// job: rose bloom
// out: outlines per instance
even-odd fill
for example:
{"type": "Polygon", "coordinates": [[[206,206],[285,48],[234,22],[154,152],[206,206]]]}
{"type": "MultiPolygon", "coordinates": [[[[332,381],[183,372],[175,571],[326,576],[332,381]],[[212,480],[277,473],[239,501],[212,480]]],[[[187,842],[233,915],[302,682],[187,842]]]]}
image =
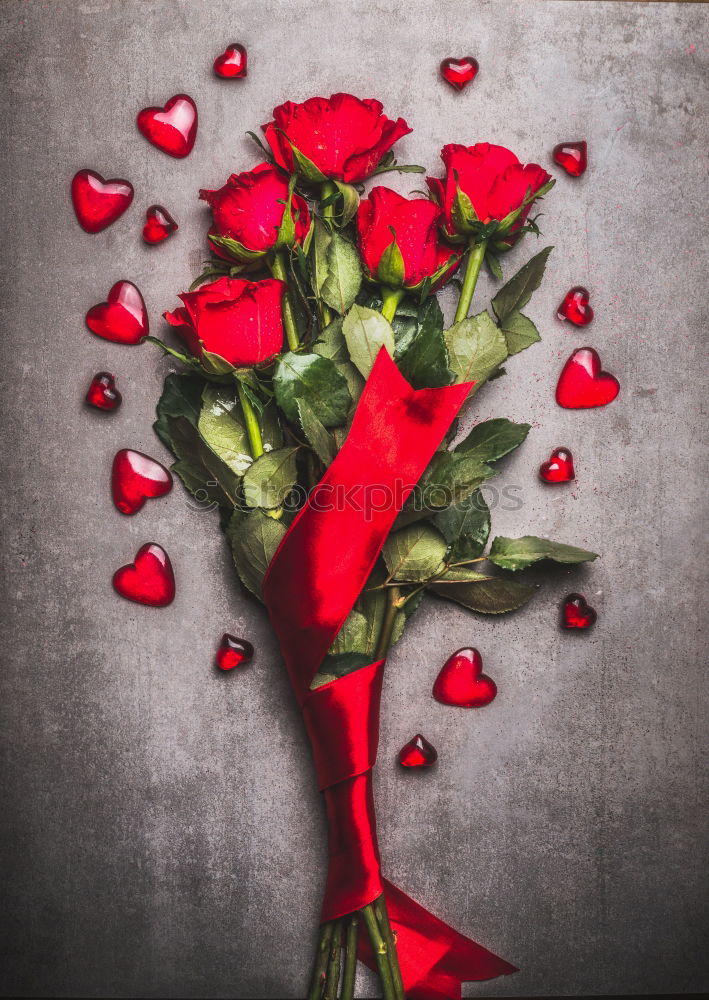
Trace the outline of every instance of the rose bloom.
{"type": "MultiPolygon", "coordinates": [[[[454,221],[453,214],[457,186],[470,199],[478,219],[482,223],[503,219],[510,213],[520,208],[526,196],[537,191],[551,180],[551,176],[538,164],[522,165],[514,153],[504,147],[485,143],[479,143],[470,147],[454,144],[447,144],[440,154],[446,169],[445,180],[426,177],[429,189],[444,213],[444,231],[449,238],[458,239],[469,234],[454,221]]],[[[531,203],[523,208],[519,216],[503,235],[508,237],[523,226],[531,207],[531,203]]]]}
{"type": "Polygon", "coordinates": [[[265,279],[257,282],[223,277],[194,291],[179,294],[184,306],[164,314],[165,319],[176,329],[191,351],[209,367],[210,363],[204,352],[217,355],[235,368],[251,366],[269,361],[281,350],[283,342],[281,303],[286,283],[276,279],[265,279]]]}
{"type": "Polygon", "coordinates": [[[383,106],[378,100],[361,100],[349,94],[339,93],[328,98],[313,97],[300,104],[287,102],[273,110],[273,121],[262,127],[277,163],[290,172],[297,170],[310,181],[319,182],[330,179],[353,183],[367,178],[398,139],[412,131],[401,117],[394,122],[382,114],[383,106]],[[299,163],[297,153],[306,159],[299,163]]]}
{"type": "MultiPolygon", "coordinates": [[[[372,189],[368,197],[360,202],[356,220],[362,258],[371,279],[393,287],[417,288],[427,278],[432,278],[434,287],[451,274],[459,262],[458,252],[443,242],[439,234],[440,210],[434,203],[425,198],[408,199],[388,188],[379,186],[372,189]],[[403,274],[384,273],[384,268],[380,268],[383,254],[395,239],[403,261],[403,274]]],[[[386,271],[392,270],[385,263],[386,271]]]]}
{"type": "MultiPolygon", "coordinates": [[[[213,223],[208,236],[227,238],[237,243],[238,247],[226,247],[210,239],[210,245],[216,254],[224,258],[246,261],[261,258],[274,247],[284,215],[288,192],[288,180],[282,172],[269,164],[262,163],[250,171],[231,175],[224,186],[215,190],[200,190],[200,198],[208,203],[212,211],[213,223]]],[[[295,224],[295,242],[302,245],[310,228],[310,217],[306,200],[294,193],[291,202],[291,215],[295,224]]]]}

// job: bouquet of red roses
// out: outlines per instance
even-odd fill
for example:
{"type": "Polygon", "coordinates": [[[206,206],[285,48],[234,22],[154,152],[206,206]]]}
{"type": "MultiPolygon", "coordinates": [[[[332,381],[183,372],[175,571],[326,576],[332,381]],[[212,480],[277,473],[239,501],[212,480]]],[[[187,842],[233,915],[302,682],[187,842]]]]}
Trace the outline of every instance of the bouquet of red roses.
{"type": "Polygon", "coordinates": [[[535,326],[522,310],[541,281],[550,247],[532,257],[494,296],[490,309],[468,316],[482,263],[502,281],[501,259],[528,232],[539,233],[529,210],[555,183],[538,164],[522,165],[511,151],[487,143],[443,148],[444,178],[427,178],[430,196],[406,198],[382,185],[365,190],[362,183],[389,170],[422,170],[396,164],[391,147],[410,130],[405,121],[386,118],[379,102],[340,94],[277,107],[265,131],[264,162],[199,195],[211,208],[210,261],[176,310],[165,315],[189,349],[189,355],[157,341],[187,369],[168,375],[157,409],[156,433],[177,458],[173,469],[196,499],[216,505],[241,581],[268,609],[309,735],[329,822],[329,870],[309,999],[353,998],[356,957],[378,970],[385,999],[460,997],[460,982],[512,972],[513,967],[444,924],[381,876],[370,778],[377,751],[379,701],[385,656],[427,593],[483,614],[499,614],[519,609],[535,592],[513,574],[544,558],[570,564],[594,559],[594,553],[545,539],[496,537],[487,549],[491,516],[479,489],[496,472],[494,463],[523,443],[530,426],[499,418],[479,423],[457,442],[455,418],[465,402],[513,356],[540,339],[535,326]],[[451,279],[460,286],[455,322],[446,329],[435,293],[451,279]]]}

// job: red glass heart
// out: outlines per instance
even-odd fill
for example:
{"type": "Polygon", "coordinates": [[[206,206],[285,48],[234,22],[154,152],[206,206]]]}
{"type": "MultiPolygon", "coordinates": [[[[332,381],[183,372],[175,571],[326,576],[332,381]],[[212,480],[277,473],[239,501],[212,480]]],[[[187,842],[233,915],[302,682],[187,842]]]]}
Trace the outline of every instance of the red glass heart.
{"type": "Polygon", "coordinates": [[[595,350],[588,346],[575,351],[567,361],[560,375],[556,391],[556,399],[559,405],[566,408],[588,408],[606,405],[615,399],[621,389],[617,380],[612,374],[601,370],[600,357],[595,350]]]}
{"type": "Polygon", "coordinates": [[[154,543],[147,543],[140,548],[133,563],[123,566],[114,573],[112,584],[117,593],[126,599],[150,606],[159,607],[167,606],[173,601],[175,594],[175,580],[170,558],[162,547],[154,543]]]}
{"type": "Polygon", "coordinates": [[[588,290],[581,286],[573,286],[566,294],[558,308],[557,315],[560,320],[567,320],[577,326],[587,326],[594,319],[594,312],[589,303],[590,298],[588,290]]]}
{"type": "Polygon", "coordinates": [[[429,767],[436,763],[438,756],[436,749],[421,734],[417,734],[413,739],[403,746],[398,755],[398,759],[401,766],[407,768],[424,768],[429,767]]]}
{"type": "Polygon", "coordinates": [[[245,78],[247,75],[247,51],[243,45],[236,43],[231,43],[222,54],[217,57],[214,61],[213,66],[214,71],[217,76],[228,79],[245,78]]]}
{"type": "Polygon", "coordinates": [[[176,158],[186,157],[192,150],[196,137],[198,122],[197,108],[192,98],[184,94],[178,94],[169,99],[164,107],[151,107],[141,110],[137,117],[137,128],[157,148],[176,158]]]}
{"type": "Polygon", "coordinates": [[[594,625],[597,619],[597,613],[586,601],[582,594],[572,593],[565,598],[562,605],[562,627],[571,630],[584,630],[594,625]]]}
{"type": "Polygon", "coordinates": [[[555,146],[553,150],[553,159],[558,164],[570,175],[574,177],[579,177],[587,170],[587,144],[585,140],[576,142],[562,142],[555,146]]]}
{"type": "Polygon", "coordinates": [[[99,372],[93,377],[85,398],[88,404],[103,411],[112,411],[118,408],[122,401],[122,395],[116,387],[115,378],[110,372],[99,372]]]}
{"type": "Polygon", "coordinates": [[[86,314],[86,324],[91,331],[102,338],[118,343],[132,345],[140,343],[149,331],[149,323],[145,303],[139,289],[129,281],[122,280],[115,283],[109,291],[107,301],[93,306],[86,314]]]}
{"type": "Polygon", "coordinates": [[[111,481],[113,501],[118,510],[127,515],[133,514],[142,508],[146,499],[161,497],[171,490],[173,483],[172,475],[162,464],[142,453],[129,449],[122,449],[117,452],[113,461],[111,481]]]}
{"type": "Polygon", "coordinates": [[[462,91],[476,76],[479,70],[479,65],[476,59],[472,57],[464,57],[460,59],[448,58],[443,60],[440,65],[440,71],[444,80],[457,90],[462,91]]]}
{"type": "Polygon", "coordinates": [[[133,200],[134,192],[132,185],[127,181],[120,179],[105,180],[97,173],[88,169],[82,169],[74,175],[71,185],[71,198],[78,222],[85,231],[92,234],[100,232],[111,224],[125,212],[133,200]]]}
{"type": "Polygon", "coordinates": [[[217,650],[216,657],[217,666],[224,671],[228,671],[251,661],[254,654],[254,646],[246,640],[225,633],[222,637],[220,645],[217,650]]]}
{"type": "Polygon", "coordinates": [[[575,477],[575,473],[572,453],[568,449],[561,447],[552,451],[550,459],[542,464],[539,469],[539,476],[544,482],[551,483],[563,483],[572,481],[575,477]]]}
{"type": "Polygon", "coordinates": [[[159,205],[152,205],[146,211],[146,221],[143,228],[143,238],[146,243],[153,245],[157,244],[167,239],[170,235],[178,230],[178,225],[168,211],[159,205]]]}
{"type": "Polygon", "coordinates": [[[492,702],[497,694],[497,689],[494,681],[482,672],[482,658],[478,650],[473,648],[462,648],[453,653],[443,666],[433,686],[433,697],[443,704],[462,707],[482,707],[492,702]]]}

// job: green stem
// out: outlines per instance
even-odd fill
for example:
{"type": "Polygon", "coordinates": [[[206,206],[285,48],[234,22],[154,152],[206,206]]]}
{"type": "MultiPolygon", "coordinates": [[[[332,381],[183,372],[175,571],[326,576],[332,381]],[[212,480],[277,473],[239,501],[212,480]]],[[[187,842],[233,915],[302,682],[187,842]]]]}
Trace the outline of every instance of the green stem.
{"type": "Polygon", "coordinates": [[[391,967],[386,943],[383,939],[375,913],[373,905],[369,904],[360,911],[363,917],[369,936],[383,990],[383,1000],[398,1000],[395,990],[391,967]]]}
{"type": "Polygon", "coordinates": [[[454,320],[456,323],[467,317],[473,297],[479,274],[486,250],[487,242],[483,241],[476,244],[471,244],[469,252],[466,271],[454,320]]]}
{"type": "MultiPolygon", "coordinates": [[[[297,350],[299,343],[298,329],[289,292],[286,290],[282,302],[282,310],[283,322],[289,347],[291,351],[297,350]]],[[[288,284],[288,278],[284,249],[279,249],[274,254],[271,266],[271,271],[274,277],[288,284]]]]}
{"type": "Polygon", "coordinates": [[[398,306],[405,294],[404,289],[392,289],[381,285],[382,305],[381,313],[391,324],[395,316],[398,306]]]}
{"type": "Polygon", "coordinates": [[[315,961],[307,1000],[320,1000],[326,976],[326,972],[330,951],[330,943],[333,935],[334,927],[333,922],[328,922],[320,926],[315,961]]]}
{"type": "Polygon", "coordinates": [[[386,654],[391,643],[394,625],[401,598],[400,590],[398,586],[393,586],[387,590],[387,604],[383,620],[374,655],[375,660],[382,659],[386,654]]]}
{"type": "Polygon", "coordinates": [[[387,947],[392,974],[396,1000],[405,1000],[404,988],[393,931],[389,919],[385,896],[383,894],[374,903],[375,912],[387,947]]]}
{"type": "Polygon", "coordinates": [[[355,913],[350,916],[346,934],[344,963],[342,983],[341,1000],[353,1000],[355,983],[357,956],[358,926],[358,915],[355,913]]]}
{"type": "Polygon", "coordinates": [[[342,938],[342,920],[336,920],[335,924],[330,949],[323,1000],[337,1000],[338,989],[339,985],[341,956],[342,938]]]}
{"type": "Polygon", "coordinates": [[[259,423],[253,407],[247,396],[241,381],[237,380],[237,386],[239,398],[243,413],[252,456],[255,460],[264,454],[264,450],[259,423]]]}

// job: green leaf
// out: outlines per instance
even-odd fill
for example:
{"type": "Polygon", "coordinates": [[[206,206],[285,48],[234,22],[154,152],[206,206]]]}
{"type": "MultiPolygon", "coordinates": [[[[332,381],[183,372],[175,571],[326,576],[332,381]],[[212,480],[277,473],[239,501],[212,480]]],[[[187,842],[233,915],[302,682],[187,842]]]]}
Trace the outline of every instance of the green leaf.
{"type": "Polygon", "coordinates": [[[320,294],[324,302],[338,313],[344,314],[354,302],[362,282],[362,273],[357,249],[352,243],[338,232],[334,230],[330,235],[330,241],[327,247],[326,266],[326,276],[320,287],[320,294]]]}
{"type": "Polygon", "coordinates": [[[328,251],[331,241],[331,231],[325,223],[317,216],[313,225],[313,237],[309,255],[314,291],[319,298],[322,294],[322,288],[328,276],[328,251]]]}
{"type": "Polygon", "coordinates": [[[257,509],[245,514],[240,511],[235,511],[230,519],[226,532],[238,574],[245,587],[262,601],[261,587],[267,568],[281,540],[286,532],[286,527],[279,521],[257,509]]]}
{"type": "Polygon", "coordinates": [[[456,446],[455,453],[474,457],[483,462],[490,462],[502,458],[520,445],[526,438],[532,425],[524,423],[515,423],[505,418],[495,418],[477,424],[463,441],[456,446]]]}
{"type": "Polygon", "coordinates": [[[405,340],[402,351],[402,342],[397,343],[396,358],[399,369],[415,389],[449,385],[452,377],[448,367],[448,354],[443,334],[443,316],[436,297],[430,297],[420,309],[418,321],[413,335],[405,340]]]}
{"type": "Polygon", "coordinates": [[[490,531],[490,511],[480,491],[476,491],[459,504],[454,505],[435,515],[433,522],[436,527],[443,535],[450,547],[450,561],[456,561],[478,558],[483,553],[490,531]]]}
{"type": "Polygon", "coordinates": [[[379,313],[361,305],[353,305],[343,321],[343,332],[351,360],[366,380],[380,349],[383,345],[393,358],[395,350],[395,343],[393,331],[388,321],[379,313]]]}
{"type": "Polygon", "coordinates": [[[519,311],[514,311],[505,321],[502,327],[506,341],[509,355],[514,355],[525,349],[534,343],[540,341],[541,337],[534,323],[519,311]]]}
{"type": "Polygon", "coordinates": [[[528,261],[500,290],[492,301],[492,306],[500,324],[504,327],[506,322],[513,314],[524,307],[541,283],[549,255],[554,247],[547,247],[528,261]]]}
{"type": "Polygon", "coordinates": [[[193,478],[200,475],[205,489],[219,486],[223,494],[223,501],[235,507],[237,494],[239,490],[240,478],[207,444],[199,433],[196,426],[185,416],[169,417],[172,450],[179,460],[190,465],[193,478]]]}
{"type": "Polygon", "coordinates": [[[594,560],[599,557],[596,553],[569,545],[533,536],[525,536],[518,539],[514,539],[498,536],[493,541],[488,558],[490,561],[504,569],[515,570],[523,569],[543,559],[548,559],[563,564],[577,564],[594,560]]]}
{"type": "Polygon", "coordinates": [[[277,407],[274,401],[270,400],[267,404],[262,405],[258,417],[261,433],[263,446],[266,451],[272,451],[283,446],[283,435],[279,420],[277,407]]]}
{"type": "Polygon", "coordinates": [[[200,503],[204,505],[211,504],[217,504],[223,507],[231,507],[231,504],[218,484],[203,466],[196,466],[185,460],[180,460],[172,464],[171,471],[178,476],[189,493],[200,503]]]}
{"type": "Polygon", "coordinates": [[[464,583],[485,581],[490,580],[495,578],[486,573],[463,566],[454,566],[447,569],[439,576],[435,580],[436,585],[450,585],[464,583]]]}
{"type": "Polygon", "coordinates": [[[296,404],[303,433],[322,463],[326,466],[331,463],[335,455],[335,447],[334,440],[319,420],[311,407],[305,399],[297,399],[296,404]]]}
{"type": "Polygon", "coordinates": [[[335,180],[334,183],[339,193],[342,197],[342,209],[337,220],[340,227],[343,228],[353,219],[357,212],[360,200],[359,195],[355,187],[342,181],[335,180]]]}
{"type": "Polygon", "coordinates": [[[163,390],[156,407],[157,419],[153,426],[156,434],[167,448],[174,451],[170,433],[169,422],[172,417],[185,416],[196,428],[202,405],[202,393],[206,383],[205,379],[195,375],[174,373],[168,375],[164,381],[163,390]]]}
{"type": "Polygon", "coordinates": [[[242,476],[252,463],[247,433],[241,421],[240,409],[233,390],[229,391],[225,387],[209,385],[203,391],[203,406],[199,416],[198,429],[203,439],[209,446],[236,475],[242,476]]]}
{"type": "Polygon", "coordinates": [[[274,509],[282,506],[297,480],[296,457],[297,447],[287,447],[263,454],[254,461],[244,476],[243,485],[244,498],[247,505],[255,508],[274,509]]]}
{"type": "Polygon", "coordinates": [[[359,611],[353,609],[347,617],[328,652],[333,655],[354,652],[366,653],[367,636],[368,628],[366,617],[359,611]]]}
{"type": "Polygon", "coordinates": [[[421,510],[436,511],[461,503],[468,497],[484,482],[496,474],[496,470],[473,454],[469,456],[455,451],[439,452],[435,454],[420,483],[420,490],[423,503],[421,510]]]}
{"type": "Polygon", "coordinates": [[[345,377],[351,397],[354,402],[358,400],[364,385],[364,381],[358,371],[350,360],[349,354],[342,330],[343,324],[343,317],[337,316],[321,333],[319,338],[313,345],[314,352],[333,361],[339,372],[345,377]]]}
{"type": "Polygon", "coordinates": [[[368,655],[357,652],[347,652],[349,653],[331,654],[326,655],[322,662],[318,671],[311,682],[309,689],[313,690],[366,666],[372,662],[368,655]]]}
{"type": "Polygon", "coordinates": [[[297,399],[305,399],[324,427],[334,427],[345,423],[351,402],[351,398],[345,378],[332,361],[318,354],[288,352],[278,360],[273,379],[276,401],[288,420],[294,423],[299,421],[297,399]]]}
{"type": "Polygon", "coordinates": [[[384,285],[397,290],[403,286],[405,275],[405,266],[403,256],[397,242],[394,229],[390,226],[393,236],[393,240],[385,249],[381,256],[377,269],[377,280],[380,285],[384,285]]]}
{"type": "Polygon", "coordinates": [[[528,602],[535,593],[535,588],[515,581],[492,578],[484,581],[447,585],[434,585],[431,589],[437,594],[476,612],[487,614],[500,614],[516,610],[528,602]]]}
{"type": "Polygon", "coordinates": [[[442,569],[447,549],[446,541],[436,529],[425,523],[419,523],[390,534],[382,550],[382,555],[391,578],[395,580],[418,582],[434,576],[442,569]]]}
{"type": "Polygon", "coordinates": [[[477,383],[476,388],[486,380],[498,366],[506,360],[508,353],[505,337],[486,311],[475,316],[467,318],[455,324],[445,332],[444,336],[448,351],[450,366],[456,377],[456,382],[473,381],[477,383]]]}

